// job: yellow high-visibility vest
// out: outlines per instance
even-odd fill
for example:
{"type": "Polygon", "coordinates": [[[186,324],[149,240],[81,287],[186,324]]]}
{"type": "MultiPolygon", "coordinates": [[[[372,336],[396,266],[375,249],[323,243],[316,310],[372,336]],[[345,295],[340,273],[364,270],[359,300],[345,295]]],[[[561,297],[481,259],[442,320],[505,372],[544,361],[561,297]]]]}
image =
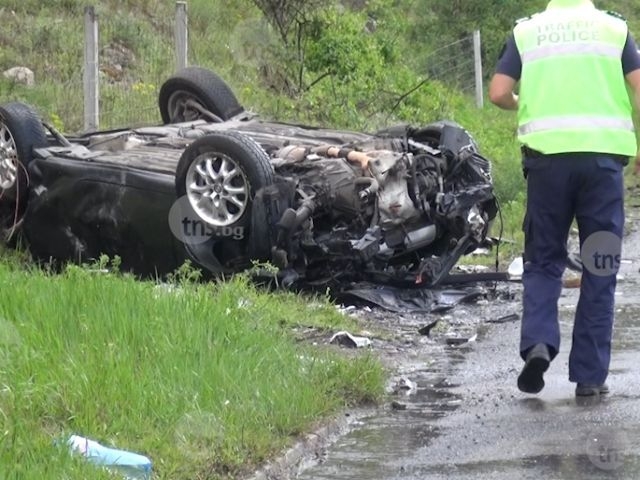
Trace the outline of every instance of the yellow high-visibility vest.
{"type": "Polygon", "coordinates": [[[573,152],[592,152],[636,156],[637,145],[632,118],[632,104],[626,87],[621,60],[629,29],[624,20],[599,10],[589,0],[552,0],[545,11],[518,23],[514,29],[514,36],[522,61],[522,71],[519,95],[518,124],[518,138],[522,144],[546,154],[573,152]]]}

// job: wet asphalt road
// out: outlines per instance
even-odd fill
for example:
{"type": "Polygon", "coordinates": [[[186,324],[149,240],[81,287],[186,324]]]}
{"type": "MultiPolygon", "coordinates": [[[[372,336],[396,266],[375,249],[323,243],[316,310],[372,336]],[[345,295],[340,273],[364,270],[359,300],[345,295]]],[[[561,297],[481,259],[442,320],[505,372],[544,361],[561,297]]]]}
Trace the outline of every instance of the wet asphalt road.
{"type": "MultiPolygon", "coordinates": [[[[572,321],[579,290],[564,289],[560,304],[563,343],[560,353],[545,376],[546,386],[540,395],[527,395],[518,391],[515,380],[523,364],[517,354],[519,323],[480,326],[477,342],[457,347],[435,346],[430,357],[424,359],[425,368],[409,373],[410,378],[418,383],[417,394],[397,399],[407,406],[406,410],[384,409],[362,420],[356,428],[329,448],[322,461],[308,468],[297,477],[304,480],[427,479],[640,479],[640,233],[632,231],[625,240],[617,296],[614,349],[608,382],[612,393],[602,399],[577,401],[574,395],[575,384],[569,383],[567,366],[572,321]]],[[[492,315],[491,309],[467,307],[469,314],[487,317],[492,315]]],[[[520,313],[519,294],[513,307],[520,313]]]]}

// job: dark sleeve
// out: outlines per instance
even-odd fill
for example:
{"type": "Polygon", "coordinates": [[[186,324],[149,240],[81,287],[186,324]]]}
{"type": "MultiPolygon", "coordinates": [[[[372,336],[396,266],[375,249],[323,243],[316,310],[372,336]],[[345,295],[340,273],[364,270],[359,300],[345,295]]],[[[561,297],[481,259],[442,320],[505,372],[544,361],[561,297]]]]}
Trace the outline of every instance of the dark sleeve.
{"type": "Polygon", "coordinates": [[[640,53],[638,52],[638,48],[633,36],[629,33],[623,50],[622,57],[622,63],[623,71],[625,75],[635,70],[640,68],[640,53]]]}
{"type": "Polygon", "coordinates": [[[522,66],[521,58],[513,35],[510,35],[505,44],[500,55],[496,69],[496,73],[504,74],[516,80],[519,80],[521,76],[522,66]]]}

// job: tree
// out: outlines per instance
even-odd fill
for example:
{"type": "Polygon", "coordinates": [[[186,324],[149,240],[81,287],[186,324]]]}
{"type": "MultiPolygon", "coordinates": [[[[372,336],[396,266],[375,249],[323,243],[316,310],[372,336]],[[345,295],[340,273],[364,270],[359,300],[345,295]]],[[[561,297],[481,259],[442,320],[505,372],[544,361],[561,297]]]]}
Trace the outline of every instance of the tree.
{"type": "Polygon", "coordinates": [[[262,12],[271,25],[276,29],[285,45],[289,46],[293,43],[299,43],[300,39],[303,35],[306,27],[310,24],[316,12],[330,3],[326,0],[253,0],[253,2],[262,12]]]}
{"type": "Polygon", "coordinates": [[[504,42],[518,19],[532,14],[545,8],[548,0],[531,0],[527,2],[516,0],[416,0],[414,10],[422,14],[414,16],[409,37],[412,42],[420,43],[435,48],[467,38],[476,30],[481,30],[483,49],[483,64],[488,67],[484,70],[489,76],[496,62],[504,42]]]}

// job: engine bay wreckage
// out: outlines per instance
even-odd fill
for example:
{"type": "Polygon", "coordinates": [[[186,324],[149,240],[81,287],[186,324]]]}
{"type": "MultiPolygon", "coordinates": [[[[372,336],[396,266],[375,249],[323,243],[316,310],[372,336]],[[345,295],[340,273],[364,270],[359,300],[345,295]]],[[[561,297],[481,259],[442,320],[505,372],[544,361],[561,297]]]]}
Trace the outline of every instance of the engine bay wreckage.
{"type": "Polygon", "coordinates": [[[190,66],[168,79],[160,89],[159,104],[163,125],[64,136],[41,119],[30,106],[16,102],[0,105],[0,202],[2,226],[7,236],[21,235],[33,256],[42,261],[58,260],[89,261],[103,254],[120,257],[122,268],[143,275],[163,276],[188,260],[214,276],[247,270],[257,261],[275,265],[281,286],[345,290],[367,284],[406,288],[437,286],[460,258],[483,243],[497,210],[492,186],[490,162],[479,154],[478,147],[465,128],[444,120],[418,127],[403,125],[371,134],[316,128],[266,121],[243,109],[229,87],[212,71],[190,66]]]}

